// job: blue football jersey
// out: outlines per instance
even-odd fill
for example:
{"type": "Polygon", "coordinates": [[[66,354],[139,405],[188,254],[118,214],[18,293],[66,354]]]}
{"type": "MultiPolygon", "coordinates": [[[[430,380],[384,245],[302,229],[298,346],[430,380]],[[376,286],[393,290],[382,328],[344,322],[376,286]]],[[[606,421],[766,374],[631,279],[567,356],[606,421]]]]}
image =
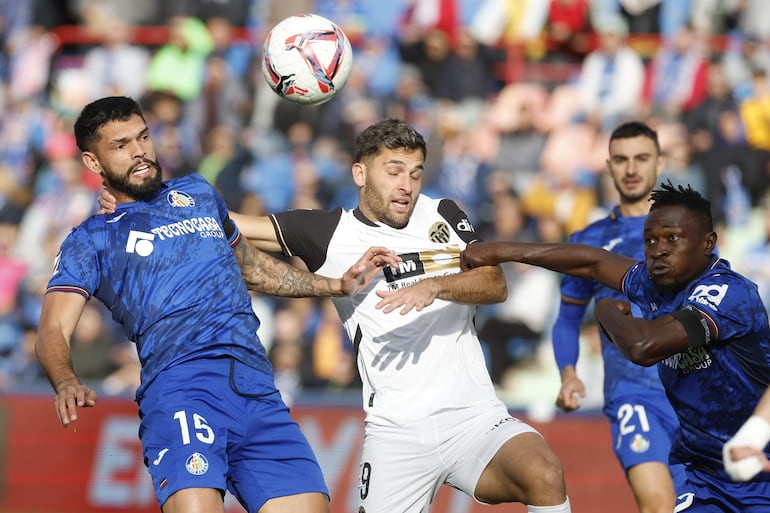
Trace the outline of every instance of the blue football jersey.
{"type": "MultiPolygon", "coordinates": [[[[656,370],[652,368],[640,366],[631,362],[620,353],[615,345],[602,334],[601,341],[604,370],[604,395],[605,403],[610,403],[636,393],[653,396],[657,393],[661,401],[666,402],[665,395],[656,370]]],[[[644,259],[644,248],[643,229],[645,217],[626,217],[620,214],[619,208],[615,207],[609,216],[593,223],[584,229],[573,234],[570,241],[601,248],[636,259],[644,259]]],[[[595,301],[605,298],[628,300],[623,294],[596,281],[568,275],[564,275],[561,284],[561,295],[578,303],[588,304],[593,297],[595,301]]],[[[559,352],[561,341],[554,337],[554,351],[559,352]]],[[[639,308],[632,304],[632,309],[637,316],[640,312],[639,308]]]]}
{"type": "Polygon", "coordinates": [[[87,298],[96,297],[108,307],[113,317],[125,330],[127,337],[136,344],[142,367],[142,383],[136,394],[139,399],[143,390],[163,369],[192,359],[230,356],[272,375],[272,368],[256,333],[259,322],[251,307],[251,299],[243,281],[232,248],[241,238],[236,226],[228,238],[223,227],[229,213],[223,200],[202,176],[194,174],[166,182],[152,200],[120,204],[113,214],[93,216],[74,229],[62,244],[47,290],[79,293],[87,298]]]}
{"type": "MultiPolygon", "coordinates": [[[[639,305],[645,318],[652,319],[685,308],[693,309],[702,314],[708,341],[706,345],[675,354],[657,364],[657,368],[668,397],[678,416],[681,428],[672,448],[672,462],[690,462],[723,475],[722,447],[751,414],[760,397],[770,383],[770,328],[766,311],[754,283],[732,270],[728,262],[715,256],[709,268],[675,296],[661,294],[654,286],[643,262],[636,263],[627,273],[623,282],[623,291],[639,305]]],[[[756,479],[767,479],[767,475],[762,475],[756,479]]]]}

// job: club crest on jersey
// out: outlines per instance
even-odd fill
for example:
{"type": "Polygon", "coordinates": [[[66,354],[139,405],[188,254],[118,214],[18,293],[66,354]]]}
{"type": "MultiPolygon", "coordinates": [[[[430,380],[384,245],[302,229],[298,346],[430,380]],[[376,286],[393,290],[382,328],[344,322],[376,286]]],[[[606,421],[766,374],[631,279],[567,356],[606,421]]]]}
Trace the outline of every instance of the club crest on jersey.
{"type": "Polygon", "coordinates": [[[431,227],[429,231],[429,238],[432,242],[439,243],[445,243],[449,242],[450,234],[448,225],[444,222],[435,222],[431,227]]]}
{"type": "Polygon", "coordinates": [[[632,451],[636,453],[644,453],[649,449],[650,445],[650,441],[638,432],[630,442],[629,446],[632,451]]]}
{"type": "Polygon", "coordinates": [[[185,462],[185,466],[188,472],[193,475],[201,475],[205,474],[208,470],[209,464],[206,458],[201,454],[196,452],[189,456],[185,462]]]}
{"type": "Polygon", "coordinates": [[[195,200],[188,194],[182,191],[172,190],[167,193],[167,200],[169,204],[173,207],[191,207],[195,206],[195,200]]]}

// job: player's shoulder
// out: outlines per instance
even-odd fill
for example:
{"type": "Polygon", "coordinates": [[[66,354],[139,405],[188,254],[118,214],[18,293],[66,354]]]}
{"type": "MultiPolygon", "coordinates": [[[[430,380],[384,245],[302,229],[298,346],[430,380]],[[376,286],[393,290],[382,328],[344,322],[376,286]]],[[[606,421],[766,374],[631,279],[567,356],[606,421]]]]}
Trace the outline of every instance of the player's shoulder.
{"type": "Polygon", "coordinates": [[[181,190],[198,191],[214,191],[213,187],[204,177],[197,173],[191,173],[189,174],[169,179],[164,182],[165,189],[169,191],[181,190]]]}
{"type": "Polygon", "coordinates": [[[711,264],[694,282],[694,284],[703,284],[708,283],[731,287],[737,289],[746,289],[753,292],[757,287],[750,279],[731,267],[730,261],[715,256],[711,264]]]}
{"type": "Polygon", "coordinates": [[[309,228],[323,226],[336,225],[344,214],[348,215],[352,215],[352,211],[345,210],[341,206],[332,210],[312,209],[292,209],[272,214],[270,216],[273,220],[279,224],[284,224],[288,223],[309,228]]]}

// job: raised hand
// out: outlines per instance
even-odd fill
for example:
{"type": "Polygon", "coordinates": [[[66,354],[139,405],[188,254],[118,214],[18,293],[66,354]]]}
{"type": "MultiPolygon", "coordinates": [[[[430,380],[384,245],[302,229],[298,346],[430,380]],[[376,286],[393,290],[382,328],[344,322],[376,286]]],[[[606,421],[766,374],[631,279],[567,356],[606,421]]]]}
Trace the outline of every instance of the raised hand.
{"type": "Polygon", "coordinates": [[[97,212],[97,214],[110,214],[115,212],[116,206],[116,198],[110,193],[106,189],[102,189],[99,196],[97,201],[98,201],[100,208],[97,212]]]}
{"type": "Polygon", "coordinates": [[[349,296],[355,295],[367,286],[375,275],[383,268],[387,266],[395,266],[402,259],[392,251],[383,247],[370,247],[358,261],[345,272],[341,278],[343,292],[349,296]]]}

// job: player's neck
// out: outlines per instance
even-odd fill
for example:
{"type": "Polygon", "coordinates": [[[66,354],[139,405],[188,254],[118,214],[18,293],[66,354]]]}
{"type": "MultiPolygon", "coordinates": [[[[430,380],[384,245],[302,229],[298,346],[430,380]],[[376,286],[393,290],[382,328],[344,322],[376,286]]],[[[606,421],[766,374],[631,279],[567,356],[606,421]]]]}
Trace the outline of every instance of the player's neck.
{"type": "Polygon", "coordinates": [[[645,216],[649,213],[650,203],[646,197],[644,200],[635,202],[621,202],[619,206],[620,213],[625,217],[640,217],[645,216]]]}

